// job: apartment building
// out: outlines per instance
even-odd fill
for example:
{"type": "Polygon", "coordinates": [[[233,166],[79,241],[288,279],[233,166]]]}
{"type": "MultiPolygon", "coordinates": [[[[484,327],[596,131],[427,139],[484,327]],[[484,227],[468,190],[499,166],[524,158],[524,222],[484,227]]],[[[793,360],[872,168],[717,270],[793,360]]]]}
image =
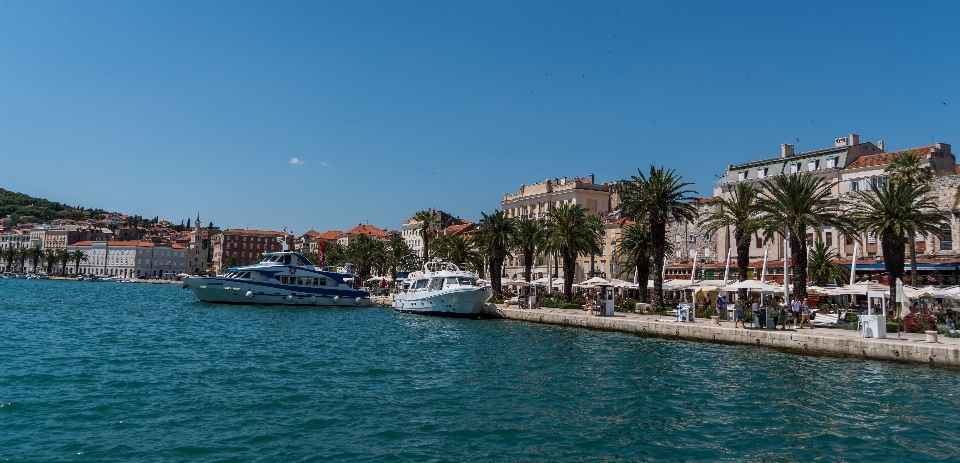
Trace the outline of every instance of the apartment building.
{"type": "MultiPolygon", "coordinates": [[[[431,227],[437,235],[449,235],[453,236],[468,235],[476,229],[476,225],[471,222],[452,215],[443,211],[437,210],[437,217],[434,221],[431,227]]],[[[422,222],[414,217],[411,217],[403,222],[400,231],[401,235],[407,244],[415,253],[418,257],[423,257],[423,242],[420,234],[420,230],[422,222]]]]}
{"type": "Polygon", "coordinates": [[[256,261],[260,255],[269,252],[277,252],[283,249],[284,240],[290,250],[294,249],[294,239],[293,235],[285,232],[277,231],[251,230],[243,229],[229,229],[211,238],[211,245],[213,249],[213,268],[218,274],[224,272],[226,261],[235,256],[240,265],[248,265],[256,261]]]}
{"type": "MultiPolygon", "coordinates": [[[[86,257],[79,265],[79,272],[83,274],[100,274],[130,278],[154,278],[165,277],[169,278],[181,273],[190,273],[190,256],[188,256],[188,249],[176,244],[164,243],[157,243],[150,241],[85,241],[66,246],[67,251],[82,251],[86,257]]],[[[72,271],[74,267],[68,264],[68,268],[72,271]]]]}

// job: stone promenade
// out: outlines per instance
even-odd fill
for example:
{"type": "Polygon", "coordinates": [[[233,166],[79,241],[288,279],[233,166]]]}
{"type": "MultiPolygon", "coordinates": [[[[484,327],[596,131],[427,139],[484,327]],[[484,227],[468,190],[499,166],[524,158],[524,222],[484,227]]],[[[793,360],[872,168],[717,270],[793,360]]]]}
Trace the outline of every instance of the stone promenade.
{"type": "Polygon", "coordinates": [[[926,343],[925,335],[902,333],[901,339],[897,339],[897,333],[888,333],[886,339],[861,338],[852,330],[821,328],[792,330],[789,325],[787,331],[733,327],[733,322],[722,321],[720,325],[713,325],[710,319],[698,319],[696,323],[682,323],[668,317],[622,313],[617,313],[613,316],[598,316],[579,310],[547,309],[522,309],[499,306],[496,310],[497,315],[507,319],[634,333],[639,335],[674,339],[767,347],[800,354],[927,364],[934,366],[960,368],[960,338],[948,338],[941,335],[937,343],[926,343]]]}

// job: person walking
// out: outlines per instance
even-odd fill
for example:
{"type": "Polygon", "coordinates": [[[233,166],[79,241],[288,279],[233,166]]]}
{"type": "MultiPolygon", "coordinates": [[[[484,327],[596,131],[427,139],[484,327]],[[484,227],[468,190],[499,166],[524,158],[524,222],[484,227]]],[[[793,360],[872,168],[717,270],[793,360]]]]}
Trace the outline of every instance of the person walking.
{"type": "Polygon", "coordinates": [[[778,305],[779,309],[779,320],[782,330],[786,330],[786,323],[789,313],[788,315],[787,305],[785,301],[780,301],[778,305]]]}
{"type": "Polygon", "coordinates": [[[716,310],[719,316],[723,316],[726,312],[727,306],[727,302],[725,298],[721,292],[716,299],[716,310]]]}
{"type": "Polygon", "coordinates": [[[744,317],[744,313],[743,306],[739,299],[736,300],[734,310],[735,328],[737,328],[739,322],[739,328],[745,328],[744,317]]]}
{"type": "Polygon", "coordinates": [[[802,313],[802,317],[800,323],[800,329],[802,329],[804,322],[808,323],[810,325],[809,328],[812,329],[812,322],[810,318],[810,309],[808,304],[803,304],[801,309],[802,313]]]}
{"type": "Polygon", "coordinates": [[[797,323],[800,318],[800,314],[802,303],[798,298],[792,305],[792,314],[794,318],[794,322],[793,325],[794,329],[797,329],[797,323]]]}

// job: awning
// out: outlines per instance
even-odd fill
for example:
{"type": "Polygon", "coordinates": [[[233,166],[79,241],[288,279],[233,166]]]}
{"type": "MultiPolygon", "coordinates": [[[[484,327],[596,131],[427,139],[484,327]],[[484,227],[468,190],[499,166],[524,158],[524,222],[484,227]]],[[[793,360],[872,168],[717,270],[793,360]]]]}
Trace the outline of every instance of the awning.
{"type": "MultiPolygon", "coordinates": [[[[918,271],[957,271],[960,267],[960,263],[953,262],[955,263],[918,263],[918,271]]],[[[856,271],[885,271],[886,269],[883,263],[865,264],[858,263],[856,266],[856,271]]],[[[908,261],[904,266],[904,270],[908,272],[913,270],[908,261]]],[[[847,268],[851,268],[851,264],[840,264],[847,268]]]]}

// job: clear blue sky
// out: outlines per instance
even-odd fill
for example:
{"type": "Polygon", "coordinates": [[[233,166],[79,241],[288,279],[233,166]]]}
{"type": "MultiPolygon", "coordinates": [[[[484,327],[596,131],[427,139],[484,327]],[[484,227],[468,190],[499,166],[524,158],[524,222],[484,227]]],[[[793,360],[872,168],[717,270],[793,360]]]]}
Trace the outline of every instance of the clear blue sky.
{"type": "Polygon", "coordinates": [[[223,227],[306,230],[346,229],[362,222],[393,229],[420,208],[437,208],[472,220],[499,207],[503,194],[549,177],[596,175],[598,182],[626,178],[653,163],[674,168],[704,196],[711,195],[714,179],[729,164],[778,155],[780,143],[794,143],[799,151],[831,146],[834,138],[857,132],[864,141],[884,140],[889,151],[943,141],[960,150],[960,2],[721,2],[717,1],[539,2],[211,2],[46,2],[1,0],[0,5],[0,187],[62,202],[178,221],[196,215],[223,227]]]}

